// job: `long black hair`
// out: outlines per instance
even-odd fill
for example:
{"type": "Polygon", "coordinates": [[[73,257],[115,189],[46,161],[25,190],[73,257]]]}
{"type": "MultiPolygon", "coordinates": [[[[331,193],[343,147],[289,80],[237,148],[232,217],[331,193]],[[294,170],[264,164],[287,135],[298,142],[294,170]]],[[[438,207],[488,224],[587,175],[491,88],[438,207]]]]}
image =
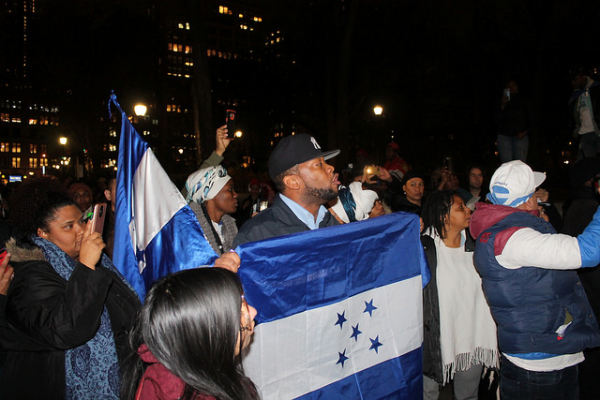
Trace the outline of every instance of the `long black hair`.
{"type": "Polygon", "coordinates": [[[423,220],[424,230],[433,229],[443,240],[446,234],[445,225],[445,220],[447,216],[449,216],[451,208],[454,203],[454,195],[456,195],[456,191],[432,191],[424,202],[421,212],[421,217],[423,220]]]}
{"type": "MultiPolygon", "coordinates": [[[[236,345],[241,329],[242,286],[236,274],[222,268],[199,268],[179,272],[162,279],[150,289],[132,332],[130,342],[135,352],[141,344],[145,343],[156,359],[171,372],[183,380],[186,386],[183,398],[193,399],[197,394],[210,395],[220,400],[239,399],[258,399],[257,391],[251,381],[244,374],[239,353],[236,357],[236,345]]],[[[122,399],[133,399],[146,366],[138,355],[134,353],[127,362],[123,378],[122,399]]]]}

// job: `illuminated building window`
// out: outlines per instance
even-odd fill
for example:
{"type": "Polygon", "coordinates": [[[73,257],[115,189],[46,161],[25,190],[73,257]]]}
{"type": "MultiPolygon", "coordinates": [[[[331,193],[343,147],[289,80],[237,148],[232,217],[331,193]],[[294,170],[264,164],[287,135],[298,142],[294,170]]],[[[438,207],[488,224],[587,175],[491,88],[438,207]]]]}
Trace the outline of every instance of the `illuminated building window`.
{"type": "Polygon", "coordinates": [[[184,29],[184,24],[182,23],[178,23],[178,28],[180,29],[184,29]]]}
{"type": "Polygon", "coordinates": [[[21,123],[21,118],[17,117],[13,117],[11,120],[11,122],[16,123],[21,123]]]}
{"type": "Polygon", "coordinates": [[[238,14],[238,17],[241,19],[244,17],[243,14],[239,13],[241,14],[238,14]]]}
{"type": "Polygon", "coordinates": [[[117,151],[117,146],[113,144],[110,144],[109,147],[109,151],[113,152],[117,151]]]}
{"type": "Polygon", "coordinates": [[[37,119],[29,119],[29,125],[37,125],[38,121],[37,119]]]}
{"type": "Polygon", "coordinates": [[[36,154],[37,152],[37,145],[35,144],[30,144],[30,153],[32,154],[36,154]]]}
{"type": "Polygon", "coordinates": [[[256,22],[262,22],[262,18],[260,17],[255,17],[252,19],[256,22]]]}
{"type": "Polygon", "coordinates": [[[229,7],[223,6],[219,6],[219,13],[222,14],[229,14],[230,12],[228,8],[229,7]]]}
{"type": "Polygon", "coordinates": [[[240,27],[240,29],[245,30],[249,29],[248,28],[248,26],[243,24],[241,24],[240,27]]]}
{"type": "Polygon", "coordinates": [[[49,120],[48,116],[43,116],[41,117],[40,118],[40,123],[38,124],[43,125],[48,125],[49,121],[49,120]]]}
{"type": "Polygon", "coordinates": [[[29,158],[29,167],[32,168],[37,168],[38,164],[38,159],[36,158],[29,158]]]}
{"type": "Polygon", "coordinates": [[[21,148],[20,143],[12,143],[12,152],[16,153],[20,153],[21,152],[21,148]]]}
{"type": "Polygon", "coordinates": [[[186,22],[185,27],[186,30],[190,30],[190,24],[186,22]]]}
{"type": "Polygon", "coordinates": [[[48,165],[48,160],[47,158],[44,158],[40,159],[40,166],[42,166],[47,167],[48,165]]]}
{"type": "Polygon", "coordinates": [[[109,136],[112,137],[117,137],[117,133],[116,130],[112,129],[109,132],[109,136]]]}
{"type": "Polygon", "coordinates": [[[168,45],[168,50],[174,52],[183,52],[183,46],[182,44],[170,43],[168,45]]]}
{"type": "Polygon", "coordinates": [[[185,46],[185,54],[191,54],[192,52],[191,46],[185,46]]]}
{"type": "Polygon", "coordinates": [[[12,160],[12,168],[20,168],[21,159],[18,157],[13,157],[12,160]]]}
{"type": "Polygon", "coordinates": [[[7,142],[3,142],[1,143],[0,144],[0,152],[9,152],[10,150],[10,144],[7,142]]]}
{"type": "Polygon", "coordinates": [[[10,114],[8,113],[0,113],[0,120],[3,122],[10,122],[10,114]]]}

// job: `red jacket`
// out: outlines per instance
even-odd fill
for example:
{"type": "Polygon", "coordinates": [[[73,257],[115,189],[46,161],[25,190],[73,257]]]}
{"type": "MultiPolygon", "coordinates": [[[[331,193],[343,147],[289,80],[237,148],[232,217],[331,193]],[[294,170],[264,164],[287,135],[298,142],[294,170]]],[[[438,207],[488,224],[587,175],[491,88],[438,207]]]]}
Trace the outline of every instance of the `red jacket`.
{"type": "MultiPolygon", "coordinates": [[[[147,368],[140,382],[136,396],[136,400],[176,400],[182,397],[185,389],[185,383],[178,377],[172,373],[158,361],[145,344],[142,344],[138,350],[138,354],[144,362],[151,364],[147,368]]],[[[200,394],[195,397],[196,400],[216,400],[213,396],[203,395],[200,394]]]]}

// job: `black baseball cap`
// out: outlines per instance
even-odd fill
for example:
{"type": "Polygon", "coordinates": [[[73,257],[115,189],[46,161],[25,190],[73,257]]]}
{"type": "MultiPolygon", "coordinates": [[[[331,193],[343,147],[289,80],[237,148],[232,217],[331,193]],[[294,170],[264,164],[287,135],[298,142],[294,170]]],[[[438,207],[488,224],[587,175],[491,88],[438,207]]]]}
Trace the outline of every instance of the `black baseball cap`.
{"type": "Polygon", "coordinates": [[[269,174],[272,180],[282,173],[298,164],[320,157],[322,157],[327,160],[336,156],[340,153],[340,150],[334,150],[323,152],[314,137],[307,134],[298,134],[285,137],[281,140],[272,152],[268,161],[268,168],[269,174]]]}

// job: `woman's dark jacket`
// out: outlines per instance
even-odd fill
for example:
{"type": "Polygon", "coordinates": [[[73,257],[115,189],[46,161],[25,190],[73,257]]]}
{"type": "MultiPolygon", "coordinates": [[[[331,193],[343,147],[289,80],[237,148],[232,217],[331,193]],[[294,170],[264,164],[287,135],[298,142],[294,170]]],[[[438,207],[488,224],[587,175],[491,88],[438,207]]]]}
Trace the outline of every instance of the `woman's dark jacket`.
{"type": "Polygon", "coordinates": [[[65,399],[65,350],[82,345],[94,337],[100,325],[100,320],[105,304],[109,313],[118,356],[121,364],[129,352],[127,336],[137,311],[141,306],[139,299],[116,275],[98,265],[94,271],[81,264],[77,264],[69,280],[65,281],[44,258],[40,249],[27,250],[14,247],[9,249],[15,274],[6,299],[5,318],[0,325],[0,337],[6,356],[1,385],[3,399],[65,399]]]}

